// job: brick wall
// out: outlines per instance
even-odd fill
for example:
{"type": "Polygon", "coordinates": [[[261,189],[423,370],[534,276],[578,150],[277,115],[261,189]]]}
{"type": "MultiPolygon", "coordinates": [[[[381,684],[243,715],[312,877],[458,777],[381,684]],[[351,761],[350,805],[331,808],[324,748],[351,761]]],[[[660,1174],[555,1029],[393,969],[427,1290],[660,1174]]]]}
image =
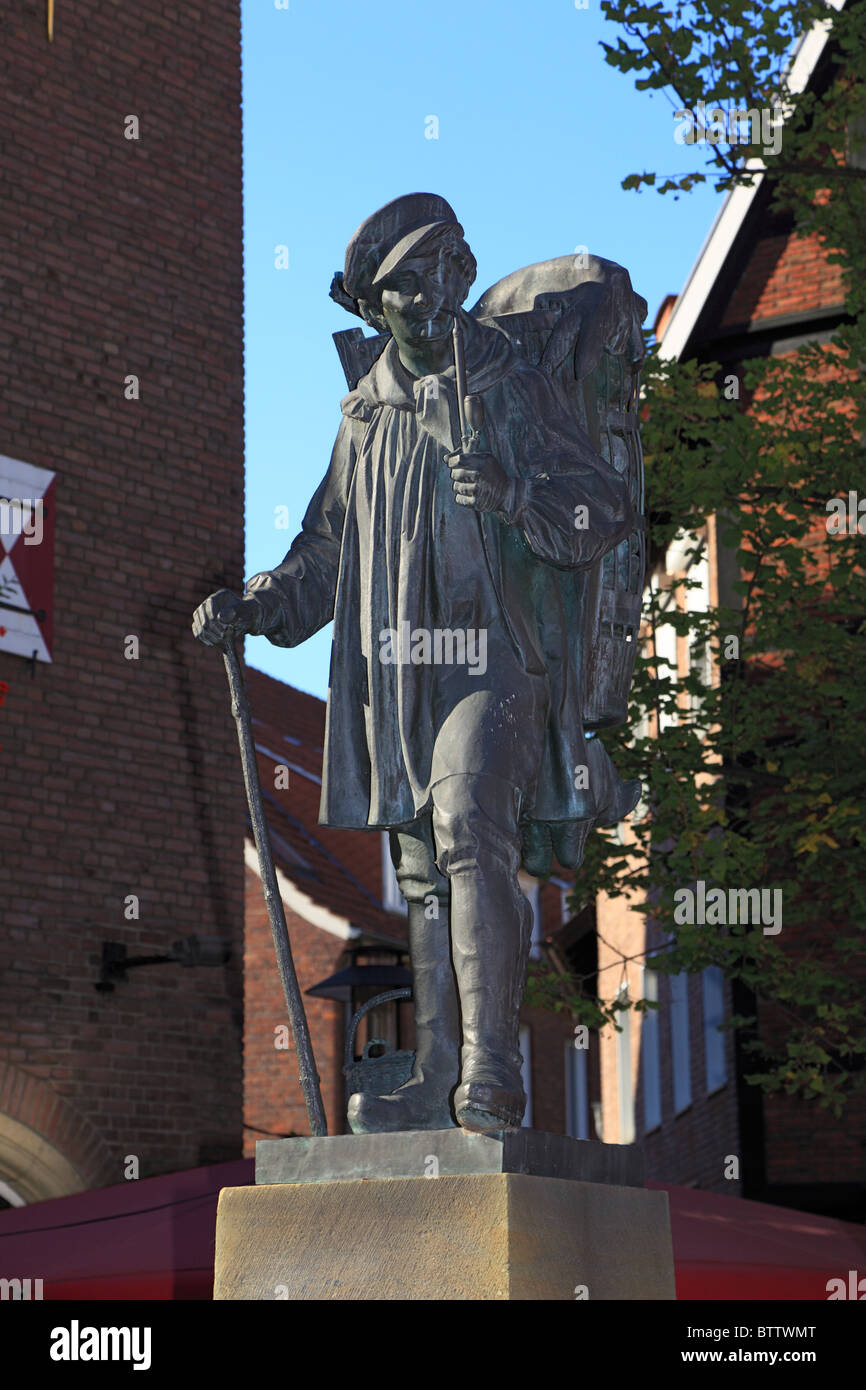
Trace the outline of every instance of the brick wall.
{"type": "MultiPolygon", "coordinates": [[[[244,1045],[244,1156],[254,1156],[256,1140],[282,1134],[310,1134],[310,1130],[298,1074],[297,1055],[290,1036],[288,1048],[283,1030],[289,1019],[277,967],[268,915],[259,876],[249,867],[246,871],[247,900],[244,969],[245,1026],[244,1045]]],[[[335,972],[347,942],[285,909],[295,968],[307,1017],[329,1132],[336,1135],[347,1130],[342,1072],[344,1036],[342,1004],[332,1000],[307,997],[305,991],[335,972]]]]}
{"type": "Polygon", "coordinates": [[[759,238],[753,247],[721,319],[721,326],[725,327],[840,305],[845,301],[839,266],[827,263],[818,237],[786,234],[759,238]]]}
{"type": "MultiPolygon", "coordinates": [[[[766,1133],[766,1180],[769,1185],[785,1187],[807,1184],[849,1184],[863,1191],[863,1178],[866,1165],[866,1094],[851,1089],[842,1117],[836,1118],[828,1108],[820,1109],[815,1100],[809,1102],[781,1094],[766,1095],[763,1102],[766,1133]]],[[[790,1020],[786,1009],[764,1002],[760,1006],[761,1035],[771,1046],[781,1048],[789,1032],[790,1020]]],[[[821,944],[817,938],[833,931],[833,924],[825,924],[823,932],[806,933],[786,928],[780,940],[789,934],[790,940],[784,943],[790,952],[802,953],[807,951],[820,959],[821,944]]],[[[851,962],[849,968],[863,978],[866,973],[858,962],[851,962]]]]}
{"type": "MultiPolygon", "coordinates": [[[[243,795],[221,661],[190,637],[191,610],[214,588],[242,580],[243,528],[241,147],[239,10],[228,0],[202,10],[157,0],[130,7],[85,0],[57,4],[54,43],[45,40],[45,0],[22,0],[0,18],[0,86],[4,135],[0,156],[0,225],[5,246],[0,346],[0,453],[57,472],[54,661],[29,674],[24,660],[0,651],[0,678],[10,685],[1,719],[3,884],[0,894],[0,1056],[48,1087],[76,1114],[108,1159],[83,1175],[87,1182],[119,1180],[125,1154],[138,1154],[143,1176],[241,1152],[241,937],[243,921],[243,795]],[[157,953],[191,933],[216,933],[234,943],[234,959],[222,969],[157,966],[135,971],[109,995],[95,992],[102,940],[123,941],[131,954],[157,953]],[[139,640],[139,659],[124,659],[124,639],[132,633],[139,640]],[[140,399],[124,399],[127,375],[138,376],[140,399]],[[139,140],[123,138],[130,114],[140,122],[139,140]],[[124,916],[129,894],[139,898],[138,920],[124,916]]],[[[65,1134],[52,1131],[50,1105],[28,1121],[62,1149],[65,1134]]]]}

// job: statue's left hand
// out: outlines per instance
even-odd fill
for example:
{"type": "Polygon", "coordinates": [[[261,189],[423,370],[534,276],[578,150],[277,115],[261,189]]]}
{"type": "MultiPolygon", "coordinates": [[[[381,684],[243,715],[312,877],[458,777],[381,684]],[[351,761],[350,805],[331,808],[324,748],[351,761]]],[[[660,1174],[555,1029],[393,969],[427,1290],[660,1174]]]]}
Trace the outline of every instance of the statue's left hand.
{"type": "Polygon", "coordinates": [[[495,511],[508,517],[513,509],[516,480],[510,477],[493,454],[482,452],[456,452],[445,456],[451,470],[452,485],[457,505],[474,507],[480,511],[495,511]]]}

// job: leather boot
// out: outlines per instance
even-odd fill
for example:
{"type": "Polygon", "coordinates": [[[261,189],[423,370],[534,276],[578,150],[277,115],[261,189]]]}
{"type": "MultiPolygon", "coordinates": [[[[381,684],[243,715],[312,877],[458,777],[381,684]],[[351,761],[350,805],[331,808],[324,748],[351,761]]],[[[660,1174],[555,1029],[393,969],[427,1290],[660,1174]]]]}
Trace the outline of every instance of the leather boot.
{"type": "Polygon", "coordinates": [[[452,879],[452,902],[458,924],[453,934],[455,969],[458,981],[463,1030],[460,1081],[453,1100],[457,1120],[463,1128],[475,1132],[509,1130],[521,1127],[526,1104],[521,1068],[523,1060],[519,1048],[519,1011],[525,986],[532,921],[531,907],[518,887],[520,902],[494,903],[489,874],[485,879],[483,898],[468,874],[452,879]]]}
{"type": "Polygon", "coordinates": [[[416,1045],[415,1061],[411,1078],[390,1095],[380,1096],[358,1093],[350,1097],[347,1115],[353,1133],[364,1133],[457,1127],[449,1104],[450,1096],[458,1080],[460,1032],[456,985],[451,959],[447,902],[438,899],[439,919],[427,919],[425,903],[408,902],[409,943],[413,980],[416,1045]]]}
{"type": "Polygon", "coordinates": [[[519,1047],[519,1012],[525,987],[532,928],[532,911],[516,879],[520,858],[520,837],[517,824],[517,798],[513,790],[496,777],[457,775],[434,788],[434,823],[444,848],[440,864],[449,875],[451,898],[451,940],[461,1013],[462,1033],[460,1083],[452,1099],[457,1120],[464,1129],[481,1132],[520,1128],[526,1104],[519,1047]]]}

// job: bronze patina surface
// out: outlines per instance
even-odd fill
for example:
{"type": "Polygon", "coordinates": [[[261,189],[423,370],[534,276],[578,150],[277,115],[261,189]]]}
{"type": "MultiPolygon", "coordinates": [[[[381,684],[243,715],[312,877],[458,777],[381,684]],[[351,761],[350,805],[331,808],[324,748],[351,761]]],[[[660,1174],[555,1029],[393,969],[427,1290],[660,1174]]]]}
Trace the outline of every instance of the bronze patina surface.
{"type": "Polygon", "coordinates": [[[438,195],[418,193],[396,199],[366,218],[349,243],[343,272],[334,277],[331,296],[377,331],[335,334],[349,385],[329,468],[283,561],[248,581],[244,597],[219,590],[197,609],[192,630],[206,644],[246,631],[291,648],[335,620],[320,819],[326,825],[390,832],[392,858],[407,905],[418,1043],[411,1077],[392,1094],[353,1094],[348,1114],[354,1132],[447,1129],[494,1133],[519,1128],[525,1107],[518,1033],[532,929],[531,912],[516,875],[579,865],[590,829],[617,822],[634,808],[641,788],[618,778],[598,732],[623,721],[636,644],[644,563],[642,470],[637,409],[645,306],[621,266],[594,256],[562,257],[519,270],[487,291],[470,313],[462,307],[475,276],[476,263],[452,207],[438,195]]]}

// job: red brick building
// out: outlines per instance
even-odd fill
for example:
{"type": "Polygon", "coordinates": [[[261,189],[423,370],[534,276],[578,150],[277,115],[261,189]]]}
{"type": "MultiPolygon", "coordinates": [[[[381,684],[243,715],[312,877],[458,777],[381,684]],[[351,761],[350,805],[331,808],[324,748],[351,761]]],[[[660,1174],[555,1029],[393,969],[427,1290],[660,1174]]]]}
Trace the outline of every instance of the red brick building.
{"type": "Polygon", "coordinates": [[[32,493],[44,503],[44,535],[29,547],[12,514],[0,543],[0,694],[0,968],[0,1198],[16,1204],[119,1181],[137,1171],[143,1176],[237,1156],[241,1149],[241,964],[243,916],[243,792],[222,663],[190,636],[191,611],[214,588],[242,583],[243,471],[241,109],[239,6],[224,0],[203,12],[166,0],[135,7],[57,0],[53,42],[47,41],[45,0],[22,0],[0,16],[0,221],[4,246],[0,340],[0,492],[11,507],[32,493]],[[97,991],[105,942],[133,957],[171,954],[173,942],[195,935],[217,937],[232,957],[217,969],[166,964],[132,969],[108,991],[97,991]]]}
{"type": "MultiPolygon", "coordinates": [[[[330,1133],[346,1132],[346,1094],[342,1070],[347,1028],[354,1006],[390,987],[385,982],[367,989],[359,985],[352,1000],[311,996],[306,992],[353,964],[402,966],[407,979],[406,918],[383,833],[330,829],[318,823],[326,703],[247,667],[247,680],[267,819],[296,968],[306,1008],[330,1133]]],[[[251,832],[246,841],[247,893],[246,901],[244,1074],[246,1153],[253,1154],[256,1140],[268,1134],[309,1133],[293,1048],[287,1046],[285,1009],[251,832]]],[[[524,1078],[530,1102],[525,1122],[540,1130],[566,1133],[573,1108],[568,1089],[574,1085],[572,1024],[569,1017],[526,1007],[521,1014],[521,1046],[525,1061],[524,1078]]],[[[411,1003],[393,1003],[362,1019],[354,1055],[374,1036],[407,1050],[414,1046],[411,1003]]],[[[535,954],[544,950],[544,939],[560,929],[563,918],[563,883],[540,884],[522,875],[523,886],[536,912],[535,954]]]]}
{"type": "MultiPolygon", "coordinates": [[[[633,999],[656,996],[662,1006],[655,1018],[643,1022],[632,1013],[625,1036],[609,1031],[600,1041],[603,1138],[643,1144],[649,1177],[861,1221],[866,1213],[863,1185],[866,1111],[862,1093],[851,1098],[844,1120],[786,1095],[767,1096],[745,1083],[744,1074],[754,1068],[736,1035],[718,1033],[718,1024],[731,1014],[754,1014],[754,1000],[711,969],[699,977],[653,975],[643,960],[663,944],[647,932],[644,919],[620,901],[598,903],[598,966],[609,998],[624,986],[633,999]]],[[[745,359],[792,352],[807,340],[827,344],[847,315],[839,269],[828,263],[815,237],[800,236],[790,215],[771,211],[767,189],[761,184],[738,189],[728,194],[681,294],[664,301],[654,327],[664,357],[721,363],[721,381],[738,376],[745,359]]],[[[718,603],[738,606],[730,583],[740,577],[735,556],[720,546],[714,517],[705,526],[699,555],[689,556],[690,543],[675,542],[651,580],[663,594],[675,577],[701,581],[686,599],[697,611],[718,603]]],[[[791,81],[820,91],[829,74],[825,37],[813,32],[799,45],[791,81]]],[[[682,677],[692,662],[687,642],[666,625],[663,656],[682,677]]],[[[772,1027],[772,1010],[759,1011],[759,1026],[772,1027]]],[[[787,948],[796,951],[804,944],[788,937],[787,948]]]]}

